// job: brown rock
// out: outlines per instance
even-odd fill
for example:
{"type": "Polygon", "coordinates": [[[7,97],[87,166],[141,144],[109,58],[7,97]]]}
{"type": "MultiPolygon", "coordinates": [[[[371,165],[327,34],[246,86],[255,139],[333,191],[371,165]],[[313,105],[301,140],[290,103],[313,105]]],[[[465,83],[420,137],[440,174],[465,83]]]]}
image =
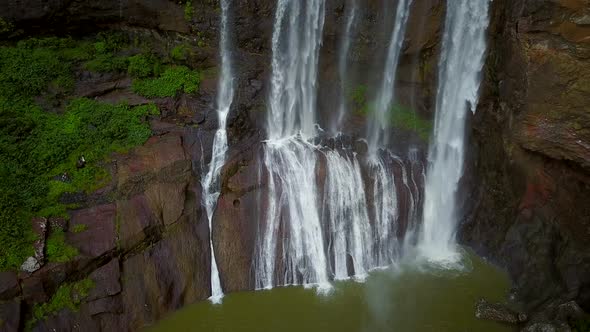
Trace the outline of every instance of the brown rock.
{"type": "Polygon", "coordinates": [[[186,160],[186,156],[183,147],[181,138],[177,135],[167,135],[160,137],[152,137],[142,146],[136,149],[128,155],[123,157],[119,164],[119,168],[117,173],[118,185],[120,189],[125,183],[131,179],[146,173],[155,173],[167,167],[171,166],[177,161],[186,160]]]}
{"type": "Polygon", "coordinates": [[[130,249],[144,240],[147,235],[145,230],[162,225],[158,219],[153,213],[145,196],[143,195],[139,195],[127,200],[121,200],[117,202],[118,236],[118,242],[120,247],[126,250],[130,249]]]}
{"type": "Polygon", "coordinates": [[[37,239],[35,241],[33,245],[35,252],[35,258],[40,265],[44,264],[45,260],[45,245],[48,222],[47,219],[48,218],[38,217],[32,219],[32,229],[37,239]]]}
{"type": "Polygon", "coordinates": [[[115,295],[121,292],[120,275],[119,260],[115,258],[105,265],[92,272],[89,277],[95,282],[95,286],[89,293],[86,301],[91,301],[115,295]]]}
{"type": "Polygon", "coordinates": [[[71,211],[70,230],[72,230],[78,225],[86,225],[86,230],[79,232],[72,232],[67,233],[68,242],[80,250],[81,254],[93,257],[98,257],[116,248],[115,237],[115,222],[116,210],[114,204],[106,204],[81,210],[71,211]]]}
{"type": "Polygon", "coordinates": [[[130,257],[123,262],[122,276],[124,292],[122,294],[125,310],[124,319],[130,330],[135,330],[160,318],[165,314],[184,305],[209,297],[209,270],[202,267],[208,266],[208,242],[205,241],[201,223],[195,219],[196,214],[182,218],[167,231],[164,238],[139,254],[130,257]]]}
{"type": "Polygon", "coordinates": [[[21,285],[23,298],[26,302],[30,304],[44,302],[48,300],[49,298],[46,293],[43,284],[42,279],[38,277],[30,277],[22,280],[21,285]]]}
{"type": "Polygon", "coordinates": [[[123,304],[120,296],[115,296],[113,297],[106,297],[98,299],[93,301],[89,301],[85,305],[89,314],[94,316],[95,315],[107,313],[112,313],[119,314],[124,312],[123,304]]]}
{"type": "Polygon", "coordinates": [[[5,302],[0,302],[0,332],[15,332],[19,331],[21,314],[21,304],[20,300],[16,299],[11,301],[5,302]]]}
{"type": "Polygon", "coordinates": [[[213,241],[216,258],[223,288],[225,292],[249,290],[254,287],[254,282],[252,272],[254,248],[256,241],[257,221],[262,219],[263,215],[258,211],[264,211],[261,204],[266,201],[265,197],[266,191],[259,186],[259,179],[258,172],[260,165],[256,162],[262,159],[256,158],[254,147],[228,161],[222,171],[223,187],[213,219],[213,241]]]}
{"type": "Polygon", "coordinates": [[[16,273],[12,272],[0,272],[0,300],[8,300],[13,298],[20,293],[20,287],[18,282],[16,273]]]}

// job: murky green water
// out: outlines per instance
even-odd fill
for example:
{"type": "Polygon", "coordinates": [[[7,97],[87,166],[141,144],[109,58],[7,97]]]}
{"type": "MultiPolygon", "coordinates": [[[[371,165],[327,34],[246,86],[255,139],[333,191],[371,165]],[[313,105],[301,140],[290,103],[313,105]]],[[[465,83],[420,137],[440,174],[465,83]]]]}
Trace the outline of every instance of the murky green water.
{"type": "Polygon", "coordinates": [[[351,281],[336,283],[331,295],[317,295],[315,290],[299,287],[277,288],[270,291],[247,292],[227,295],[221,305],[212,305],[207,301],[193,305],[173,314],[146,331],[153,332],[163,331],[260,332],[376,332],[385,331],[418,332],[422,331],[451,332],[488,332],[513,331],[509,327],[491,322],[477,320],[474,316],[475,303],[481,296],[493,301],[505,301],[509,287],[509,282],[503,273],[474,256],[469,256],[470,272],[458,272],[411,264],[405,264],[396,269],[374,272],[364,284],[351,281]]]}

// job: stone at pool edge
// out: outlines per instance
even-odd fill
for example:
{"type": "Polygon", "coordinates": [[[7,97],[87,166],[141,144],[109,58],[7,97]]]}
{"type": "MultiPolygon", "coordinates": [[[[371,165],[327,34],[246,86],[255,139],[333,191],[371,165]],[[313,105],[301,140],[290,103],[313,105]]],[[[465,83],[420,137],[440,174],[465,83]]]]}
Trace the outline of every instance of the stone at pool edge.
{"type": "Polygon", "coordinates": [[[493,321],[511,324],[518,324],[526,322],[529,319],[525,313],[521,313],[514,311],[503,305],[498,303],[490,303],[486,300],[482,298],[477,302],[476,307],[475,314],[476,318],[480,319],[493,321]]]}

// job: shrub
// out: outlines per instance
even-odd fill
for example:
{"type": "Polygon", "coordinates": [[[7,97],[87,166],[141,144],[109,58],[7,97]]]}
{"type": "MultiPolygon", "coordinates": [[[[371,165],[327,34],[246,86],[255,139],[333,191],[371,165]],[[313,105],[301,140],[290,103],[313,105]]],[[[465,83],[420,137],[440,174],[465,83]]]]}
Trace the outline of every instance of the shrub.
{"type": "MultiPolygon", "coordinates": [[[[75,41],[69,38],[33,38],[21,41],[17,45],[0,47],[0,226],[0,270],[19,267],[26,257],[33,254],[32,243],[35,239],[31,227],[31,218],[35,216],[67,216],[66,209],[75,207],[65,205],[59,200],[66,192],[95,191],[109,181],[109,174],[104,167],[104,161],[113,152],[123,152],[134,146],[143,144],[151,134],[150,126],[144,121],[147,116],[158,114],[157,108],[153,105],[133,107],[124,104],[116,105],[106,104],[84,98],[72,99],[61,114],[45,112],[34,101],[33,97],[47,93],[49,85],[66,91],[74,86],[72,67],[90,58],[107,70],[128,70],[126,58],[123,65],[112,65],[119,60],[110,53],[124,47],[126,40],[119,34],[101,34],[97,43],[75,41]],[[76,162],[83,155],[87,162],[84,168],[76,168],[76,162]],[[68,182],[54,181],[55,177],[66,173],[69,178],[68,182]]],[[[72,248],[65,245],[65,234],[56,233],[48,241],[48,256],[50,260],[63,261],[75,256],[72,248]]],[[[184,79],[183,89],[191,90],[190,79],[184,79]]]]}
{"type": "Polygon", "coordinates": [[[171,58],[176,61],[182,61],[187,59],[189,51],[189,47],[185,44],[181,44],[173,48],[171,52],[171,58]]]}
{"type": "Polygon", "coordinates": [[[180,91],[187,93],[193,93],[198,90],[201,79],[201,74],[186,67],[182,66],[168,67],[158,78],[151,79],[135,80],[132,85],[132,88],[134,92],[148,98],[163,97],[173,97],[180,91]]]}
{"type": "Polygon", "coordinates": [[[71,260],[76,257],[79,253],[77,249],[67,244],[65,240],[65,234],[62,230],[58,230],[52,232],[50,236],[47,238],[46,245],[46,257],[49,262],[66,262],[71,260]]]}
{"type": "Polygon", "coordinates": [[[33,306],[32,319],[27,322],[27,330],[32,329],[36,323],[56,314],[63,309],[68,309],[74,312],[78,310],[79,306],[86,297],[88,297],[90,290],[95,287],[95,283],[91,279],[87,278],[80,281],[73,283],[64,284],[59,287],[48,302],[40,304],[36,304],[33,306]]]}
{"type": "Polygon", "coordinates": [[[138,78],[145,78],[160,73],[160,63],[153,55],[148,55],[138,54],[128,58],[128,64],[127,72],[132,76],[138,78]]]}

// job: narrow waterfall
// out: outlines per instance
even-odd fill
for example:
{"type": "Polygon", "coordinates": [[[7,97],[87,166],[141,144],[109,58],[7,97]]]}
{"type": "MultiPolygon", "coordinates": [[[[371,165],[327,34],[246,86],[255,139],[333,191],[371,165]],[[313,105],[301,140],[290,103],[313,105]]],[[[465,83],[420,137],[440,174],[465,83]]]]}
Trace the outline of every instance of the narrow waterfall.
{"type": "Polygon", "coordinates": [[[465,120],[468,109],[475,113],[478,101],[478,95],[486,47],[486,31],[489,19],[488,14],[489,0],[457,0],[447,2],[445,30],[443,39],[442,54],[439,65],[439,85],[437,94],[434,138],[429,151],[429,163],[425,188],[425,198],[420,248],[424,256],[430,260],[442,262],[453,261],[458,257],[455,247],[455,239],[457,219],[456,196],[459,181],[463,173],[465,148],[465,120]]]}
{"type": "Polygon", "coordinates": [[[220,43],[221,71],[221,76],[218,83],[217,108],[219,127],[214,138],[212,150],[212,156],[208,171],[202,183],[203,191],[203,198],[209,224],[209,236],[211,255],[211,295],[210,300],[215,303],[220,303],[223,293],[216,261],[212,235],[212,220],[221,188],[220,179],[220,172],[225,162],[226,154],[228,147],[228,140],[226,128],[227,118],[233,99],[234,92],[232,66],[229,45],[228,27],[229,5],[230,0],[221,0],[221,8],[222,12],[221,16],[220,43]]]}
{"type": "Polygon", "coordinates": [[[370,153],[375,156],[378,149],[387,143],[387,138],[386,129],[388,121],[387,116],[390,110],[393,99],[395,95],[395,81],[399,59],[403,43],[412,0],[399,0],[396,11],[396,15],[387,54],[386,62],[384,66],[384,75],[372,110],[374,113],[368,127],[369,149],[370,153]]]}
{"type": "Polygon", "coordinates": [[[358,8],[357,0],[349,0],[347,3],[347,11],[345,27],[343,30],[341,43],[339,53],[338,66],[340,82],[340,102],[337,120],[332,123],[332,132],[336,133],[340,127],[347,113],[347,90],[346,92],[348,81],[348,61],[350,50],[352,35],[352,30],[356,20],[358,8]]]}
{"type": "Polygon", "coordinates": [[[260,236],[255,263],[255,279],[257,288],[271,288],[276,285],[290,285],[294,284],[319,285],[319,289],[329,288],[328,267],[318,206],[319,197],[316,173],[318,149],[309,141],[315,134],[317,79],[319,52],[322,40],[325,10],[325,0],[298,1],[294,0],[278,0],[272,42],[272,68],[267,127],[269,137],[264,148],[264,164],[268,174],[268,205],[264,230],[260,236]]]}

